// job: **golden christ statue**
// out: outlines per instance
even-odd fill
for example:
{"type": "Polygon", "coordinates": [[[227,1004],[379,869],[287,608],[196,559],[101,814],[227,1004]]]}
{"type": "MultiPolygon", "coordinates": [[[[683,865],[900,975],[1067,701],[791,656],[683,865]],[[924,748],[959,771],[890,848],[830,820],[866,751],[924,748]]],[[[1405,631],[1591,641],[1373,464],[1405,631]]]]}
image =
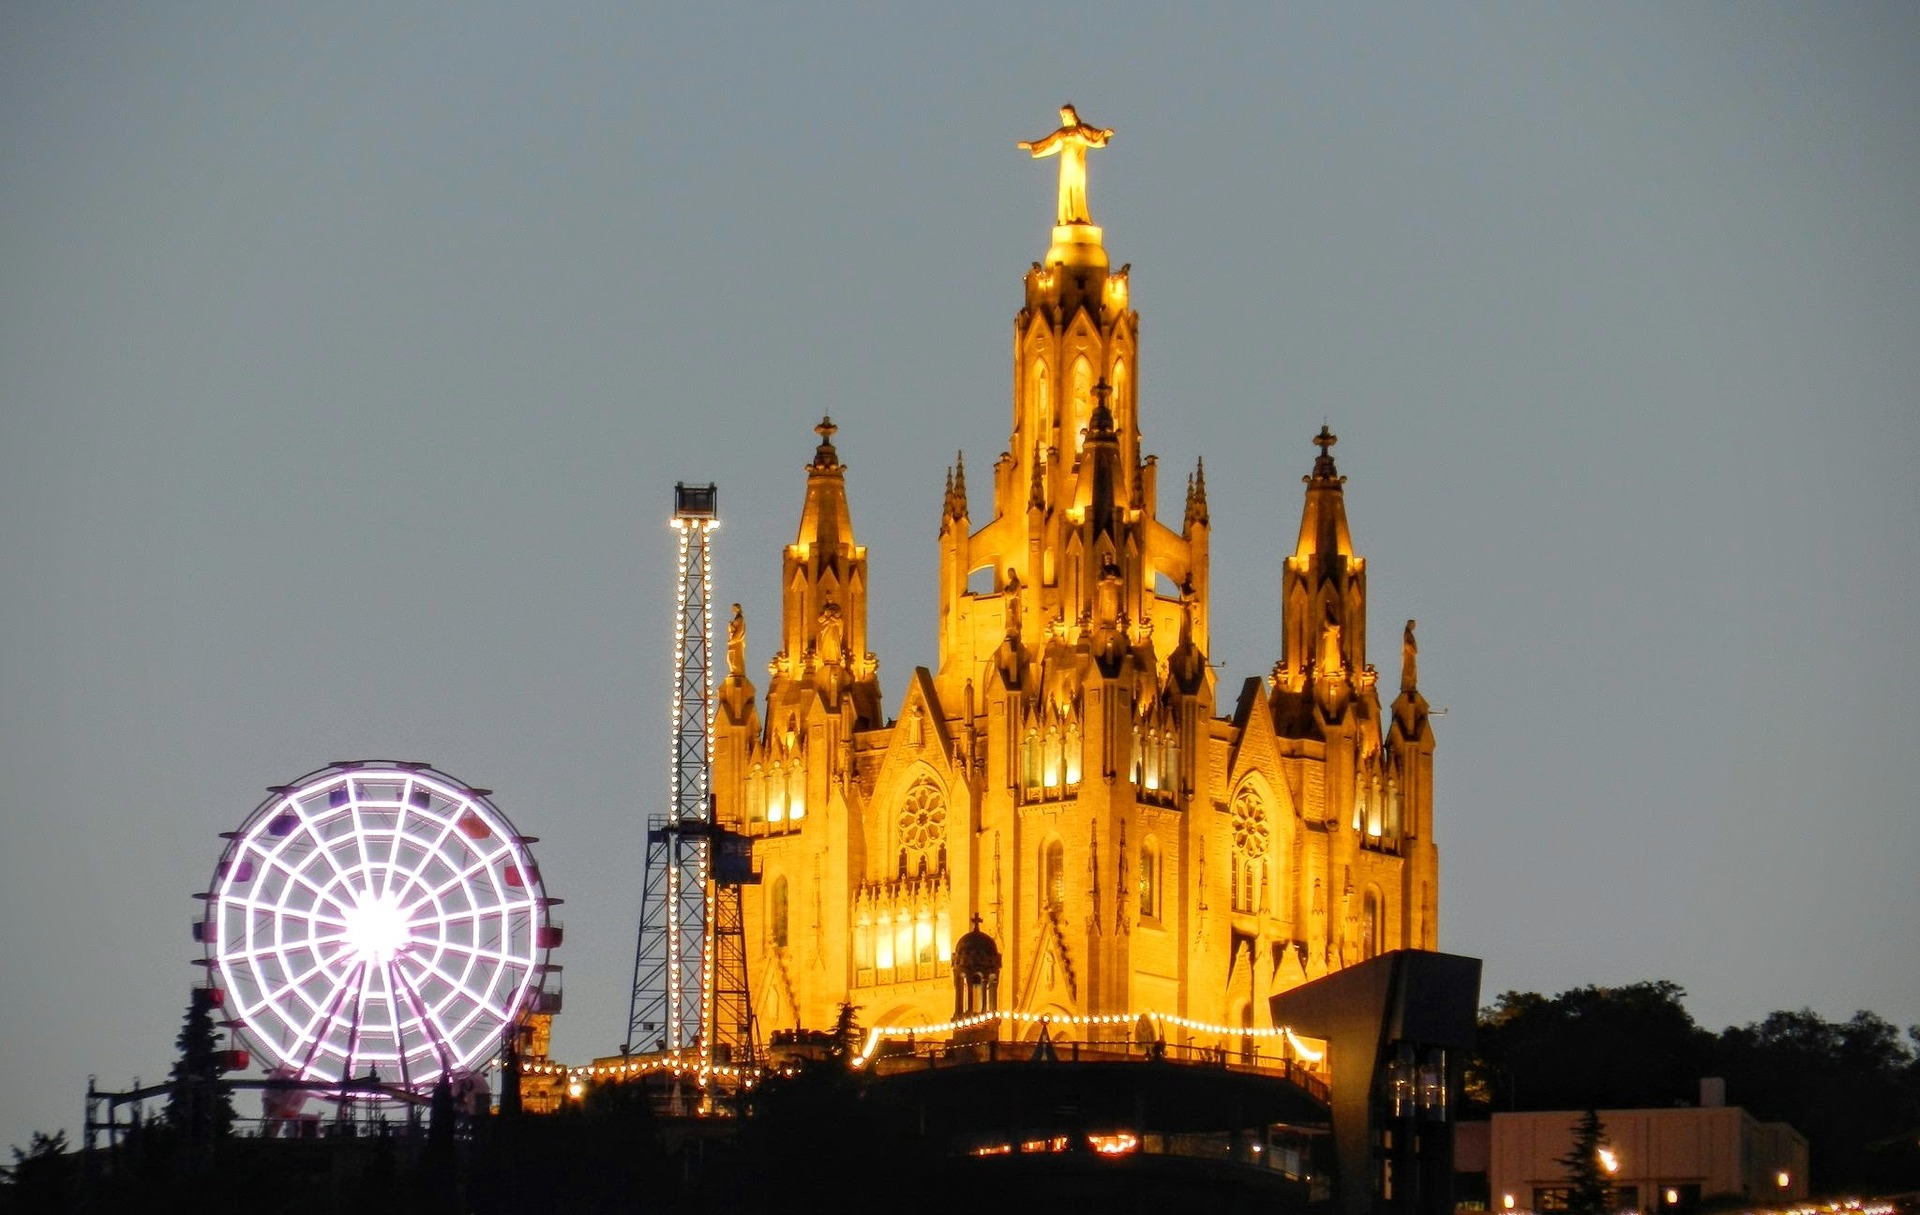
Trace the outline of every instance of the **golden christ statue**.
{"type": "Polygon", "coordinates": [[[1036,141],[1020,141],[1017,146],[1030,151],[1035,159],[1059,153],[1060,161],[1057,225],[1091,224],[1086,191],[1086,149],[1104,147],[1115,132],[1082,123],[1074,107],[1067,103],[1060,108],[1062,127],[1036,141]]]}

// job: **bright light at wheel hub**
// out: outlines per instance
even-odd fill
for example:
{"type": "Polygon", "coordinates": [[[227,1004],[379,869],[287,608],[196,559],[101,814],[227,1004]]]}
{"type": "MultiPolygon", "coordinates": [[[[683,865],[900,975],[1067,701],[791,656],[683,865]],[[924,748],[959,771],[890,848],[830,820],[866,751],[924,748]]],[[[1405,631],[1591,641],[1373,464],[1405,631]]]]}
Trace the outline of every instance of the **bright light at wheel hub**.
{"type": "Polygon", "coordinates": [[[410,932],[395,895],[364,893],[356,897],[355,905],[345,911],[347,943],[359,959],[377,965],[388,963],[410,943],[410,932]]]}

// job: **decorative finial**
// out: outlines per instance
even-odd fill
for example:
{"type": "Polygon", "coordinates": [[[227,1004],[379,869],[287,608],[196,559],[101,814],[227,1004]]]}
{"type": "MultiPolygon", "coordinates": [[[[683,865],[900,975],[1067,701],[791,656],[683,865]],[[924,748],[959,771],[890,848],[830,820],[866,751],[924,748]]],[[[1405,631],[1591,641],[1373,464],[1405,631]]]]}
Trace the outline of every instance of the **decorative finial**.
{"type": "Polygon", "coordinates": [[[1186,504],[1185,523],[1190,529],[1194,524],[1205,525],[1209,523],[1209,518],[1203,460],[1197,460],[1195,473],[1189,476],[1186,504]]]}
{"type": "Polygon", "coordinates": [[[1337,436],[1331,432],[1329,426],[1324,423],[1319,432],[1312,441],[1320,448],[1320,453],[1315,462],[1311,479],[1316,480],[1329,480],[1338,479],[1335,463],[1330,450],[1337,442],[1337,436]]]}
{"type": "Polygon", "coordinates": [[[1090,414],[1088,431],[1090,435],[1105,435],[1114,433],[1114,425],[1111,411],[1107,402],[1113,391],[1103,376],[1091,390],[1095,403],[1090,414]]]}
{"type": "Polygon", "coordinates": [[[822,437],[812,465],[816,468],[831,468],[838,465],[837,456],[831,437],[839,428],[832,423],[830,417],[823,415],[822,421],[812,429],[822,437]]]}
{"type": "Polygon", "coordinates": [[[1060,160],[1057,225],[1091,224],[1086,187],[1086,149],[1104,147],[1114,133],[1111,129],[1097,128],[1082,122],[1072,104],[1064,104],[1060,110],[1061,127],[1035,141],[1021,141],[1016,145],[1038,158],[1059,154],[1060,160]]]}

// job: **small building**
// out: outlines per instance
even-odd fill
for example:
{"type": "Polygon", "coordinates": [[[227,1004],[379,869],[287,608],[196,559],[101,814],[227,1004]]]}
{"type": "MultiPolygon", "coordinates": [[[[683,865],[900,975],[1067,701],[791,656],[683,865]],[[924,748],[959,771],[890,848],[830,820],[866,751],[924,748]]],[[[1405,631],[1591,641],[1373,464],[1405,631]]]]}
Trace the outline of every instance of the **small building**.
{"type": "MultiPolygon", "coordinates": [[[[1710,1199],[1730,1195],[1755,1204],[1782,1205],[1807,1198],[1809,1154],[1807,1138],[1785,1122],[1762,1122],[1740,1107],[1724,1105],[1718,1081],[1702,1082],[1702,1102],[1698,1106],[1598,1111],[1604,1130],[1602,1163],[1612,1175],[1613,1208],[1617,1210],[1684,1214],[1710,1199]]],[[[1568,1181],[1562,1158],[1571,1150],[1575,1125],[1583,1110],[1495,1113],[1485,1127],[1488,1206],[1496,1212],[1550,1212],[1565,1209],[1568,1181]]],[[[1458,1165],[1469,1169],[1477,1154],[1463,1142],[1458,1165]]]]}

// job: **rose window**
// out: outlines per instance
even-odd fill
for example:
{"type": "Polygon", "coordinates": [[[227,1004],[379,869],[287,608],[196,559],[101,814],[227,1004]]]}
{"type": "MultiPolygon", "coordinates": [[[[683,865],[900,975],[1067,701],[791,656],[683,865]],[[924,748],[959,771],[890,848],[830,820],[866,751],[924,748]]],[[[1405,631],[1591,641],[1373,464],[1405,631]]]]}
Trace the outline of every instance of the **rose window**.
{"type": "Polygon", "coordinates": [[[1232,830],[1234,849],[1251,860],[1264,856],[1268,843],[1268,827],[1260,801],[1252,791],[1243,789],[1234,802],[1232,830]]]}
{"type": "Polygon", "coordinates": [[[902,844],[906,849],[917,852],[930,852],[944,842],[946,814],[945,801],[939,790],[930,780],[921,779],[908,791],[899,819],[899,827],[902,844]]]}

